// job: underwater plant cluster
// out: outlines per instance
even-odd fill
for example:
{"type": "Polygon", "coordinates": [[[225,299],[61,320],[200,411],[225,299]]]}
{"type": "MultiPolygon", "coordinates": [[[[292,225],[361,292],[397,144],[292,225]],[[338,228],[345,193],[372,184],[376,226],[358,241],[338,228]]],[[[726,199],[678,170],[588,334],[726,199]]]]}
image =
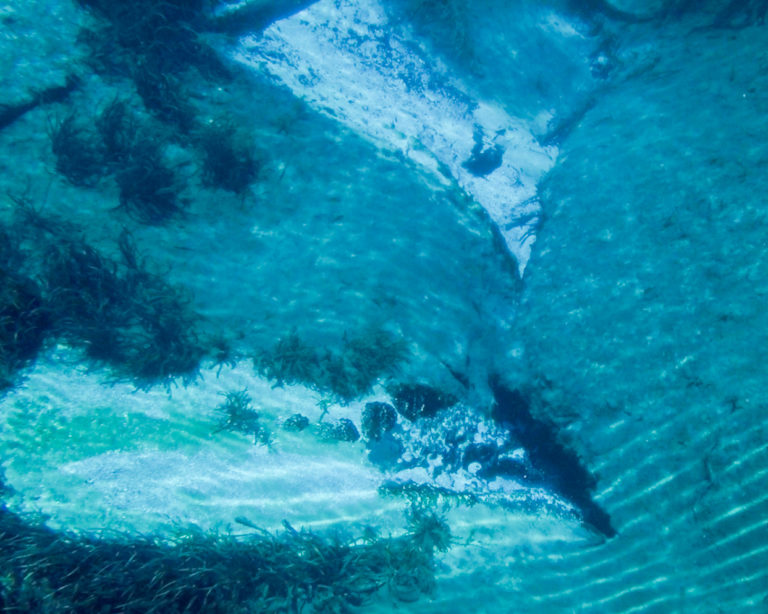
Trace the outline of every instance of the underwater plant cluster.
{"type": "Polygon", "coordinates": [[[85,536],[58,532],[19,516],[0,504],[0,611],[36,614],[111,612],[125,614],[200,612],[224,613],[249,612],[296,614],[311,612],[348,612],[375,599],[391,599],[393,604],[413,601],[434,591],[434,552],[446,550],[450,544],[450,532],[444,521],[430,510],[412,508],[407,517],[408,532],[398,537],[379,538],[373,534],[360,538],[337,535],[323,536],[307,531],[298,531],[286,522],[284,531],[277,535],[259,530],[246,519],[236,520],[253,532],[246,534],[211,534],[192,527],[165,538],[110,534],[85,536]]]}
{"type": "Polygon", "coordinates": [[[81,235],[79,229],[62,220],[44,216],[23,199],[17,199],[13,220],[0,228],[7,240],[5,247],[7,262],[16,262],[12,272],[2,272],[8,282],[4,284],[0,312],[4,313],[0,362],[4,387],[12,386],[16,372],[34,358],[45,342],[64,341],[71,346],[82,349],[86,357],[95,364],[109,365],[115,378],[131,380],[141,387],[161,383],[169,384],[176,377],[192,379],[206,350],[195,331],[198,318],[191,306],[189,298],[182,289],[169,284],[142,260],[128,231],[121,233],[115,250],[109,255],[89,244],[81,235]]]}
{"type": "MultiPolygon", "coordinates": [[[[179,143],[198,150],[202,184],[241,195],[258,176],[260,164],[254,151],[226,116],[192,126],[195,111],[180,101],[166,79],[193,66],[208,78],[225,80],[231,78],[215,51],[201,40],[196,27],[202,25],[205,3],[169,2],[114,3],[83,0],[80,4],[94,16],[81,33],[82,42],[91,50],[89,60],[92,70],[111,80],[132,79],[141,102],[118,96],[92,114],[78,107],[59,118],[48,117],[48,133],[57,173],[74,187],[92,190],[108,179],[118,190],[118,234],[113,234],[113,246],[96,248],[85,229],[45,209],[26,194],[8,196],[10,204],[0,222],[3,287],[0,302],[0,388],[8,388],[16,381],[14,374],[31,362],[46,340],[59,340],[82,349],[90,362],[108,365],[116,379],[128,379],[143,387],[193,379],[203,355],[229,357],[218,338],[202,342],[196,328],[200,318],[193,308],[191,295],[178,284],[172,284],[139,254],[128,226],[133,222],[143,225],[163,225],[182,218],[191,200],[184,195],[186,179],[180,164],[169,161],[168,150],[179,143]]],[[[8,110],[8,125],[41,104],[63,103],[84,84],[82,76],[68,75],[66,85],[37,95],[32,103],[8,110]]]]}
{"type": "MultiPolygon", "coordinates": [[[[610,610],[687,609],[765,603],[764,548],[739,547],[764,529],[761,482],[765,451],[760,378],[754,377],[754,306],[740,302],[760,289],[765,259],[758,248],[765,207],[713,183],[748,186],[765,158],[761,126],[743,123],[746,104],[764,118],[765,89],[742,74],[765,73],[765,54],[749,57],[768,14],[767,0],[621,2],[556,0],[528,13],[500,0],[392,0],[376,15],[399,15],[425,55],[451,66],[474,89],[530,117],[539,149],[566,151],[512,226],[528,227],[519,243],[538,241],[524,282],[504,239],[439,158],[406,130],[408,154],[363,140],[274,79],[227,57],[236,37],[310,1],[252,2],[74,0],[81,30],[73,44],[88,56],[51,86],[32,88],[11,104],[0,104],[0,132],[30,160],[30,125],[38,130],[42,173],[30,166],[29,190],[9,190],[0,209],[0,397],[12,441],[2,451],[12,485],[29,465],[12,458],[46,442],[74,448],[71,456],[29,456],[59,461],[59,510],[78,497],[106,505],[151,501],[151,490],[113,494],[153,464],[182,439],[168,473],[200,453],[151,513],[180,494],[178,505],[279,510],[269,532],[249,512],[206,527],[184,526],[167,535],[69,529],[29,510],[51,504],[49,492],[15,492],[0,479],[0,612],[228,612],[345,613],[367,608],[437,612],[483,606],[492,591],[530,611],[610,610]],[[57,418],[78,401],[24,396],[25,383],[50,377],[49,363],[71,358],[76,378],[137,389],[119,400],[87,399],[102,415],[57,418]],[[560,91],[542,78],[561,55],[539,46],[562,38],[593,48],[560,91]],[[348,529],[297,529],[307,500],[348,496],[326,521],[348,529]],[[495,84],[494,53],[543,59],[540,72],[503,68],[505,84],[495,84]],[[664,175],[683,150],[710,170],[674,199],[691,166],[664,175]],[[538,33],[511,53],[507,33],[518,14],[538,33]],[[675,53],[690,61],[684,31],[699,37],[702,73],[676,64],[675,53]],[[97,438],[99,424],[115,429],[83,452],[67,426],[94,423],[77,439],[97,438]],[[707,101],[710,73],[734,57],[717,82],[722,107],[707,101]],[[300,467],[283,491],[252,488],[288,471],[300,467]],[[657,27],[667,38],[653,55],[639,42],[657,27]],[[696,111],[680,112],[678,100],[685,89],[700,93],[696,111]],[[241,474],[209,499],[207,485],[226,472],[241,474]],[[732,126],[745,151],[731,157],[725,117],[732,126]],[[637,124],[670,138],[634,142],[637,124]],[[185,436],[140,440],[171,425],[185,436]],[[204,476],[199,467],[218,454],[231,456],[204,476]],[[496,39],[479,32],[502,13],[496,39]],[[462,598],[439,601],[441,581],[462,598]],[[679,354],[681,331],[691,332],[689,353],[679,354]],[[565,5],[578,28],[557,18],[565,5]],[[359,524],[372,514],[385,530],[359,524]],[[691,425],[696,411],[711,432],[691,425]],[[385,179],[401,171],[413,180],[385,179]],[[252,108],[264,114],[247,125],[252,108]],[[728,259],[750,263],[738,271],[728,259]],[[430,167],[413,172],[416,158],[430,167]],[[375,259],[390,264],[372,272],[375,259]]],[[[508,162],[514,146],[477,126],[468,158],[455,159],[481,188],[508,162]]],[[[351,28],[339,39],[365,44],[365,33],[351,28]]],[[[422,74],[399,75],[414,93],[422,74]]],[[[303,86],[320,78],[309,70],[296,80],[303,86]]]]}
{"type": "MultiPolygon", "coordinates": [[[[10,195],[0,225],[0,395],[23,383],[23,372],[41,352],[61,344],[79,350],[84,364],[105,369],[112,381],[128,381],[142,389],[188,383],[196,378],[202,360],[233,361],[227,342],[204,335],[192,295],[180,284],[168,282],[168,271],[139,251],[132,230],[184,221],[190,202],[185,164],[173,161],[173,149],[180,146],[196,153],[200,184],[242,196],[259,177],[261,162],[251,144],[227,115],[199,120],[183,86],[186,79],[201,78],[224,84],[232,75],[200,35],[204,4],[181,1],[121,3],[83,0],[79,3],[93,14],[92,27],[82,30],[81,41],[91,50],[90,67],[106,79],[130,79],[139,98],[119,96],[92,112],[77,108],[47,122],[56,173],[72,187],[86,191],[113,185],[119,202],[111,211],[120,234],[94,239],[92,231],[45,209],[26,195],[10,195]]],[[[408,603],[434,591],[435,554],[450,547],[450,532],[445,522],[430,510],[413,508],[407,515],[405,532],[397,537],[381,537],[371,530],[362,537],[296,530],[286,522],[282,534],[270,534],[245,519],[237,519],[249,534],[211,533],[190,527],[168,537],[113,533],[71,532],[49,529],[43,519],[15,512],[0,505],[0,610],[32,612],[341,612],[384,598],[408,603]]],[[[347,340],[340,355],[319,348],[302,354],[292,337],[256,358],[256,370],[279,383],[303,383],[348,401],[369,391],[380,377],[393,374],[406,353],[403,342],[383,331],[373,330],[347,340]]],[[[268,444],[270,435],[245,389],[225,394],[217,429],[249,434],[256,442],[268,444]]],[[[318,425],[318,438],[329,441],[354,441],[361,437],[352,421],[343,419],[318,425]]],[[[63,102],[83,85],[74,77],[66,88],[39,96],[34,103],[3,116],[8,125],[40,104],[63,102]]],[[[308,420],[301,415],[293,421],[300,431],[308,420]]],[[[14,494],[1,483],[3,496],[14,494]]]]}

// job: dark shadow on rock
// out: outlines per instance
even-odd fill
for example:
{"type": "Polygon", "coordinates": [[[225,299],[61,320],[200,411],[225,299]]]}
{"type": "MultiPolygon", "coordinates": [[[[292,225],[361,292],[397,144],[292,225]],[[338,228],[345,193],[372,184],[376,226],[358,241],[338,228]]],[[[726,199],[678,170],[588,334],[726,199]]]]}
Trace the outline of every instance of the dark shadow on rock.
{"type": "Polygon", "coordinates": [[[500,145],[486,146],[484,142],[483,133],[478,127],[474,134],[474,145],[470,157],[461,165],[476,177],[483,177],[491,173],[501,166],[503,160],[504,148],[500,145]]]}
{"type": "Polygon", "coordinates": [[[556,427],[551,423],[535,418],[531,413],[528,399],[518,391],[509,389],[502,384],[497,377],[492,377],[490,383],[495,399],[492,416],[495,421],[509,428],[528,453],[531,463],[553,490],[573,504],[580,510],[584,522],[609,538],[617,534],[611,523],[609,515],[592,500],[592,493],[596,485],[596,480],[583,465],[581,460],[575,452],[567,448],[559,441],[556,427]]]}

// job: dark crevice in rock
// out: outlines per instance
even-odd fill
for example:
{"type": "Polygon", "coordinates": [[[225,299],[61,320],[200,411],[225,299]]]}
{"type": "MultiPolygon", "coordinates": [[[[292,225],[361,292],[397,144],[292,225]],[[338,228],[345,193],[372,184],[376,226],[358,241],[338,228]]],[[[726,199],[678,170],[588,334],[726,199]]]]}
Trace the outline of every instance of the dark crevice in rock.
{"type": "Polygon", "coordinates": [[[609,515],[592,500],[592,493],[596,485],[596,480],[584,466],[581,460],[575,452],[567,448],[559,441],[556,427],[551,423],[536,418],[531,413],[528,399],[517,390],[512,390],[504,386],[497,377],[491,377],[490,384],[495,400],[492,416],[496,422],[507,427],[527,451],[531,463],[551,488],[574,505],[580,510],[584,522],[607,537],[616,536],[616,531],[611,524],[609,515]]]}

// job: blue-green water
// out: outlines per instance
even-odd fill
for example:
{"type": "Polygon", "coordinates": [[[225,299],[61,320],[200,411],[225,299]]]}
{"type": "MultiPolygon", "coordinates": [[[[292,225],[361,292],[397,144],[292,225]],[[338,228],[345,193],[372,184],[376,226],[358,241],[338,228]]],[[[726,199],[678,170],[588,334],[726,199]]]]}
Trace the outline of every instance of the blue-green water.
{"type": "Polygon", "coordinates": [[[134,3],[36,0],[0,5],[0,187],[7,196],[0,207],[0,458],[3,506],[0,518],[0,609],[14,611],[389,612],[759,612],[768,607],[765,395],[766,193],[768,52],[765,2],[543,2],[371,0],[134,3]]]}

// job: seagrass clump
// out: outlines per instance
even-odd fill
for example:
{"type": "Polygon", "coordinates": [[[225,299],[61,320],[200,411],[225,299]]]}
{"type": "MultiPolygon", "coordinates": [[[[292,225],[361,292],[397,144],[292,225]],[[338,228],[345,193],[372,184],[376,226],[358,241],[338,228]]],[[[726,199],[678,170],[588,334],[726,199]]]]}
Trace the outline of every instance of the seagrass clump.
{"type": "Polygon", "coordinates": [[[32,523],[4,507],[0,508],[0,611],[50,614],[54,612],[135,614],[196,612],[225,613],[257,613],[346,612],[375,600],[389,599],[395,608],[397,602],[416,600],[434,590],[434,553],[450,545],[450,533],[441,518],[426,514],[409,516],[410,531],[401,537],[352,539],[337,535],[324,536],[307,531],[298,531],[285,521],[285,532],[275,534],[260,530],[246,536],[206,533],[193,528],[180,532],[172,538],[139,537],[117,534],[98,536],[60,532],[32,523]]]}

